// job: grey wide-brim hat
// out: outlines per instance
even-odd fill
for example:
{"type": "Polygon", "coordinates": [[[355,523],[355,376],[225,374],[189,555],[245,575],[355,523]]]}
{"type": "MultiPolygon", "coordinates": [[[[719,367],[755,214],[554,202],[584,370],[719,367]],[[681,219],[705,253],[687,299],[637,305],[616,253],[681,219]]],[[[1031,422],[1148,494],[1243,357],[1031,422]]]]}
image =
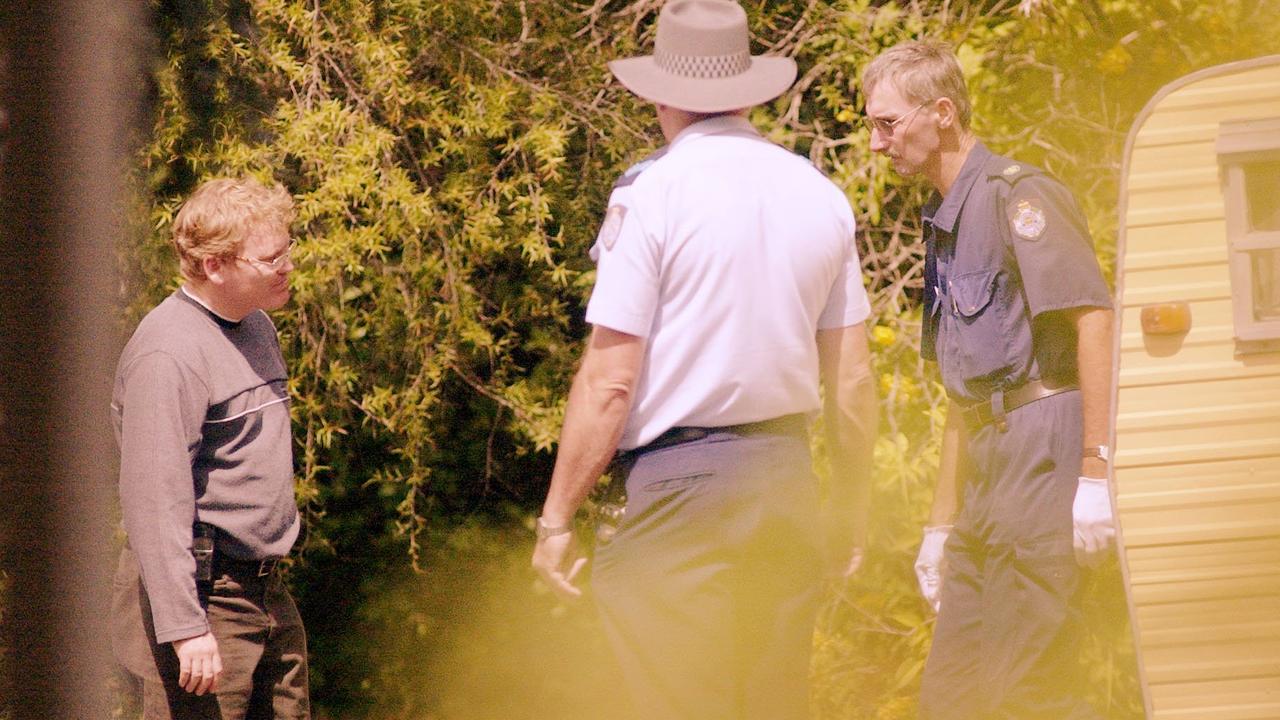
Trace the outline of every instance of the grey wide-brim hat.
{"type": "Polygon", "coordinates": [[[621,84],[636,95],[650,101],[691,112],[722,112],[749,107],[778,97],[792,85],[798,72],[795,62],[790,58],[771,56],[750,56],[746,13],[735,0],[670,0],[661,9],[657,23],[657,33],[653,55],[610,61],[608,67],[621,84]]]}

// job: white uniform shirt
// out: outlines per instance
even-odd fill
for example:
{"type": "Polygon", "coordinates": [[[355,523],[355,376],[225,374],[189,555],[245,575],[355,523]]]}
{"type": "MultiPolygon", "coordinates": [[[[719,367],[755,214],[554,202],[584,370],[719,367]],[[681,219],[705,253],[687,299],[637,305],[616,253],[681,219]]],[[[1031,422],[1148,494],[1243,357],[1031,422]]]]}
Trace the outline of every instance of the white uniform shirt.
{"type": "Polygon", "coordinates": [[[758,421],[820,409],[816,330],[856,325],[871,314],[854,241],[855,223],[846,196],[806,160],[763,139],[743,117],[722,116],[694,124],[680,133],[661,156],[628,172],[614,191],[593,255],[598,261],[596,282],[587,310],[588,323],[647,338],[645,360],[620,449],[642,446],[673,426],[717,427],[758,421]]]}

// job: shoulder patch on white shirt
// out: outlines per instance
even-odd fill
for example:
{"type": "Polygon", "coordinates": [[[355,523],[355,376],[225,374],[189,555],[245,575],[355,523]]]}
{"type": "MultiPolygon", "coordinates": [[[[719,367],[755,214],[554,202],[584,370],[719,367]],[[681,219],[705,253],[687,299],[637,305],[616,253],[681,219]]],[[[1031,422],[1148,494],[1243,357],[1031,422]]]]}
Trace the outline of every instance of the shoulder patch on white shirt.
{"type": "Polygon", "coordinates": [[[596,240],[597,244],[602,245],[607,251],[612,249],[620,233],[626,212],[626,207],[622,205],[612,205],[608,209],[596,240]]]}

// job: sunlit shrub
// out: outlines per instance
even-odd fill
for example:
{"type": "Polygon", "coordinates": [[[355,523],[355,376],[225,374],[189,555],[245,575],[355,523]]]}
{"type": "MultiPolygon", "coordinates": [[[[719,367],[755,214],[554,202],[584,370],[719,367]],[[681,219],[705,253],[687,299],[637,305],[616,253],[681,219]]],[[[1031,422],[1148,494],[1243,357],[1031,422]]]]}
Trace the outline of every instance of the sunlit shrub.
{"type": "MultiPolygon", "coordinates": [[[[580,634],[579,659],[604,662],[588,608],[560,606],[535,590],[525,564],[530,544],[525,528],[542,498],[568,383],[586,331],[581,314],[595,274],[586,256],[614,178],[661,142],[650,109],[611,82],[603,61],[649,48],[659,0],[571,3],[474,0],[202,1],[155,5],[164,56],[154,72],[155,125],[140,159],[142,229],[121,246],[129,325],[177,282],[165,235],[176,203],[206,176],[248,173],[284,182],[300,203],[293,304],[276,316],[291,371],[300,499],[310,528],[292,577],[311,631],[314,691],[321,716],[393,718],[572,717],[563,707],[611,707],[608,697],[563,686],[551,675],[544,648],[580,634]],[[506,673],[523,672],[514,704],[468,694],[494,691],[506,673]]],[[[1276,19],[1245,0],[1200,3],[1189,0],[914,2],[746,2],[760,49],[793,55],[802,68],[795,90],[751,115],[771,138],[806,156],[845,190],[858,215],[858,244],[876,314],[871,331],[882,409],[871,545],[863,571],[845,587],[831,588],[815,634],[814,701],[819,718],[910,719],[933,620],[917,593],[911,567],[932,491],[944,397],[932,370],[918,359],[922,261],[918,209],[928,193],[916,183],[903,185],[869,149],[855,78],[870,56],[899,40],[927,34],[954,42],[972,81],[978,130],[995,149],[1043,166],[1070,184],[1085,208],[1104,262],[1113,254],[1120,147],[1131,118],[1158,86],[1194,68],[1255,53],[1275,36],[1276,19]]],[[[1139,716],[1118,573],[1112,568],[1096,577],[1087,610],[1096,632],[1087,643],[1096,704],[1118,719],[1139,716]]]]}

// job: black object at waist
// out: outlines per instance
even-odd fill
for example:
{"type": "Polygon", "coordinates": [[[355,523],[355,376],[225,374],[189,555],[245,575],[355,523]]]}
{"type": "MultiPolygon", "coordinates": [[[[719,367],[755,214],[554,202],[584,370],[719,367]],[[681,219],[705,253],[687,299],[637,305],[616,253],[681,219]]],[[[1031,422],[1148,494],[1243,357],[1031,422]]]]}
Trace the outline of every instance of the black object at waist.
{"type": "Polygon", "coordinates": [[[650,452],[702,439],[714,434],[724,433],[744,436],[762,434],[791,435],[803,435],[808,430],[808,417],[804,414],[792,414],[761,421],[735,425],[711,427],[700,427],[678,426],[669,429],[647,444],[618,454],[620,458],[632,458],[650,452]]]}
{"type": "MultiPolygon", "coordinates": [[[[216,526],[196,520],[193,526],[194,543],[198,546],[202,538],[207,544],[207,553],[211,554],[211,573],[214,577],[224,574],[238,580],[270,577],[276,570],[282,558],[272,557],[261,559],[244,559],[232,557],[222,550],[218,541],[221,532],[216,526]]],[[[197,551],[197,569],[199,570],[200,557],[197,551]]],[[[201,577],[198,571],[197,578],[201,577]]]]}
{"type": "Polygon", "coordinates": [[[1077,390],[1078,386],[1074,384],[1052,387],[1039,380],[1031,380],[1013,389],[1003,392],[1001,405],[1003,410],[998,418],[990,401],[975,403],[961,408],[962,419],[971,431],[998,420],[1003,424],[1003,415],[1018,408],[1039,400],[1069,391],[1077,390]]]}
{"type": "Polygon", "coordinates": [[[215,577],[222,574],[226,574],[234,579],[242,579],[265,578],[274,574],[280,563],[281,558],[268,558],[260,560],[252,560],[232,558],[221,554],[215,554],[213,562],[213,570],[215,577]]]}

